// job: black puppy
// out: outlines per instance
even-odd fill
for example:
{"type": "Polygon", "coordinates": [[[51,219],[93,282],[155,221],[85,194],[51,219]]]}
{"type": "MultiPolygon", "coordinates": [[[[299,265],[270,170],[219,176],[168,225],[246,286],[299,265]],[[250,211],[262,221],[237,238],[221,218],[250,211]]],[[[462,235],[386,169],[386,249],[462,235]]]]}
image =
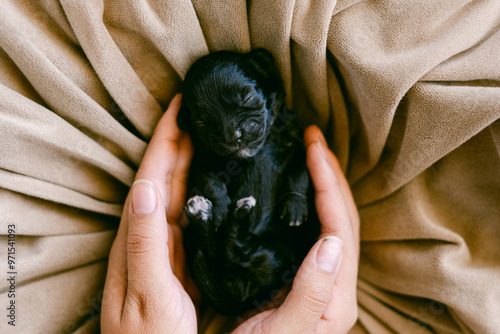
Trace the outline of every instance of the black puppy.
{"type": "Polygon", "coordinates": [[[185,232],[185,246],[188,262],[195,281],[206,299],[221,314],[236,314],[259,305],[264,300],[269,300],[271,293],[289,283],[299,265],[319,235],[319,228],[311,192],[312,187],[306,167],[302,133],[295,120],[295,115],[284,106],[285,92],[271,54],[262,48],[245,54],[223,51],[215,52],[197,60],[188,71],[183,86],[183,98],[178,120],[180,128],[189,132],[195,149],[188,185],[189,193],[186,209],[189,224],[185,232]]]}

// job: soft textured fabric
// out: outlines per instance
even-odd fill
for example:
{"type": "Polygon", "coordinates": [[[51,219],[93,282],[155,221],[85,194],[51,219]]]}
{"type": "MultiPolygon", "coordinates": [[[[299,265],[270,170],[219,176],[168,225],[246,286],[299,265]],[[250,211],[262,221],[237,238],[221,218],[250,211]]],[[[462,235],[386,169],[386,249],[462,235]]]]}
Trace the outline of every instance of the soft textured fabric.
{"type": "MultiPolygon", "coordinates": [[[[7,325],[8,280],[0,279],[1,333],[92,333],[99,330],[100,301],[109,251],[120,219],[123,202],[159,117],[177,91],[190,64],[200,56],[221,49],[245,51],[258,47],[268,48],[275,57],[286,86],[288,106],[296,110],[303,126],[314,123],[322,128],[348,177],[361,215],[361,255],[358,287],[359,319],[352,333],[500,333],[500,0],[339,1],[143,0],[0,0],[0,211],[3,278],[6,274],[7,224],[16,225],[16,328],[7,325]]],[[[216,333],[230,327],[229,320],[208,314],[201,322],[207,332],[216,333]]]]}

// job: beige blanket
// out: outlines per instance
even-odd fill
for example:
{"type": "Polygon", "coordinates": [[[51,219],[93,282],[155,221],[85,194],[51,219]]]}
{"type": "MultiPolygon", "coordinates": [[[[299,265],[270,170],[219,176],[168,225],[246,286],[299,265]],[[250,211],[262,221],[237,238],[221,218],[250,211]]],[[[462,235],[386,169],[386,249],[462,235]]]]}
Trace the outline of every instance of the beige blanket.
{"type": "MultiPolygon", "coordinates": [[[[155,125],[193,61],[208,52],[223,49],[244,51],[263,46],[274,54],[287,88],[289,106],[297,111],[304,126],[314,122],[324,129],[334,152],[338,155],[352,188],[361,214],[361,256],[358,288],[359,320],[353,333],[500,333],[500,16],[500,0],[359,1],[181,0],[0,0],[0,227],[0,265],[0,333],[98,332],[100,304],[108,254],[120,218],[122,204],[155,125]],[[15,225],[15,298],[8,297],[11,286],[7,272],[8,225],[15,225]],[[15,300],[15,327],[8,324],[9,301],[15,300]]],[[[203,320],[208,332],[223,332],[223,319],[203,320]]]]}

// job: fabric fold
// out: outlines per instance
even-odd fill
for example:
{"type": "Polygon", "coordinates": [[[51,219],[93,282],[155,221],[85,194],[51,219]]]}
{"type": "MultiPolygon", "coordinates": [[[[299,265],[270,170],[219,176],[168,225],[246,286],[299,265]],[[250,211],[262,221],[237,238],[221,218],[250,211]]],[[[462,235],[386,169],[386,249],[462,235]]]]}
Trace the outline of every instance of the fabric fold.
{"type": "MultiPolygon", "coordinates": [[[[361,218],[361,252],[358,288],[359,320],[351,333],[500,333],[500,248],[500,66],[500,4],[497,0],[403,1],[350,0],[210,1],[90,0],[4,0],[0,2],[0,222],[0,239],[6,241],[7,225],[15,225],[19,243],[18,332],[92,333],[99,329],[99,314],[108,254],[121,216],[124,202],[157,121],[180,88],[187,69],[199,57],[215,50],[228,49],[243,52],[262,47],[272,52],[287,92],[287,106],[297,112],[300,125],[317,124],[323,131],[351,185],[361,218]]],[[[225,333],[234,327],[235,320],[207,311],[200,320],[200,333],[225,333]]],[[[3,320],[0,333],[12,330],[3,320]]]]}

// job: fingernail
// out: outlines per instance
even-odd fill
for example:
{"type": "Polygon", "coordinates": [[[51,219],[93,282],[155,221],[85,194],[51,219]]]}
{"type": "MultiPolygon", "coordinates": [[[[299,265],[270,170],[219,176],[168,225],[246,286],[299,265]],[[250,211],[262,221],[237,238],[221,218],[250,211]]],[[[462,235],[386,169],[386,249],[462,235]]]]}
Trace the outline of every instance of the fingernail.
{"type": "Polygon", "coordinates": [[[322,269],[328,272],[333,272],[338,270],[342,256],[343,248],[343,242],[338,238],[333,236],[329,236],[322,239],[316,258],[317,265],[322,269]]]}
{"type": "Polygon", "coordinates": [[[320,141],[317,141],[317,144],[320,151],[322,155],[325,160],[327,159],[325,150],[323,146],[320,141]]]}
{"type": "Polygon", "coordinates": [[[157,203],[157,198],[155,189],[153,183],[147,180],[141,179],[135,181],[132,187],[132,200],[133,212],[140,215],[145,214],[149,214],[153,213],[156,207],[157,203]]]}

